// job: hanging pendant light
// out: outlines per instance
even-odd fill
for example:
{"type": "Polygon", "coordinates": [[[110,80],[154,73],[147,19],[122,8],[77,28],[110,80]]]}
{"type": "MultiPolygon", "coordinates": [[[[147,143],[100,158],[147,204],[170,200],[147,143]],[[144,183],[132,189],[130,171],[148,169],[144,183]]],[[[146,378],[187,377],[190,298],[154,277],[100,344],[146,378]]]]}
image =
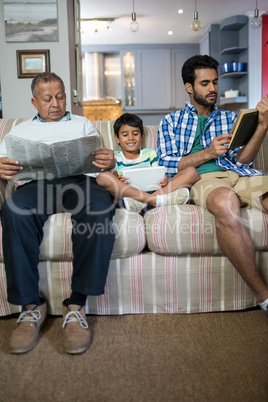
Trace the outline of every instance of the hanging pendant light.
{"type": "Polygon", "coordinates": [[[137,21],[136,20],[136,14],[134,10],[134,0],[133,1],[133,11],[131,15],[132,21],[130,24],[130,30],[133,32],[137,32],[139,29],[139,25],[137,21]]]}
{"type": "Polygon", "coordinates": [[[257,4],[257,0],[256,1],[256,7],[254,11],[254,17],[252,21],[251,22],[251,26],[253,29],[257,29],[261,26],[262,22],[262,20],[260,16],[259,17],[259,12],[257,4]]]}
{"type": "Polygon", "coordinates": [[[196,8],[196,0],[195,0],[195,4],[194,19],[191,25],[191,27],[194,31],[198,31],[202,27],[200,21],[198,19],[198,12],[196,8]]]}

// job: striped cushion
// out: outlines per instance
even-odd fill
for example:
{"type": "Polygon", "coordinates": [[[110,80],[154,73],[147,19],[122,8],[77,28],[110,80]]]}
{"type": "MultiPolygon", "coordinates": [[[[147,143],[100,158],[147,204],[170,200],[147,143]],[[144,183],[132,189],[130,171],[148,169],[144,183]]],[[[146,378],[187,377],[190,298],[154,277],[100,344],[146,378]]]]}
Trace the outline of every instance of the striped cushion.
{"type": "MultiPolygon", "coordinates": [[[[116,212],[113,224],[115,235],[115,242],[111,259],[122,257],[125,257],[139,253],[143,250],[146,244],[144,222],[141,216],[133,212],[129,212],[124,209],[117,209],[116,212]]],[[[49,217],[44,226],[44,236],[40,248],[40,261],[51,260],[59,260],[72,261],[73,257],[72,249],[71,232],[72,227],[70,214],[64,213],[60,214],[55,214],[49,217]]],[[[0,243],[1,247],[0,252],[0,261],[3,261],[2,244],[2,228],[0,224],[0,243]]]]}
{"type": "MultiPolygon", "coordinates": [[[[204,254],[223,255],[217,241],[214,218],[214,216],[202,208],[194,205],[182,205],[180,206],[171,206],[156,208],[149,211],[144,215],[145,222],[147,242],[149,249],[157,254],[170,255],[176,255],[192,253],[193,254],[204,254]]],[[[256,250],[268,250],[268,214],[263,213],[257,209],[242,209],[242,215],[245,226],[247,227],[255,245],[256,250]]]]}

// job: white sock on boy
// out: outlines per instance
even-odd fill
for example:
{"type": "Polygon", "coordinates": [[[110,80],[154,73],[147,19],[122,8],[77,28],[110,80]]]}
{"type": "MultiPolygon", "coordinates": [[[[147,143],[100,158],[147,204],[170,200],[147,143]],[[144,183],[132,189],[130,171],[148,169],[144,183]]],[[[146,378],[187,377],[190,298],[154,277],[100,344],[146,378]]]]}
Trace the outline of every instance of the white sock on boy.
{"type": "Polygon", "coordinates": [[[156,203],[156,207],[166,206],[165,205],[167,204],[166,197],[167,199],[166,194],[161,194],[163,195],[157,195],[156,203]]]}

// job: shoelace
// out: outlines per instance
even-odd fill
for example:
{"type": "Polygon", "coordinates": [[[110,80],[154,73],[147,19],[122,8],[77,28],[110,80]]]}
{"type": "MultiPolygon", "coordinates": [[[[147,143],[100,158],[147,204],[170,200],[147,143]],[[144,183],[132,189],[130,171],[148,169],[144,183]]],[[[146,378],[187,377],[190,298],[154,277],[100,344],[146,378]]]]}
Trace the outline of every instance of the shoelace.
{"type": "Polygon", "coordinates": [[[84,318],[82,317],[80,312],[78,311],[71,311],[66,314],[65,319],[62,326],[64,329],[66,325],[70,322],[76,322],[78,321],[81,326],[82,327],[87,329],[88,327],[88,325],[84,318]],[[76,317],[71,317],[74,316],[76,317]]]}
{"type": "Polygon", "coordinates": [[[16,323],[22,323],[20,322],[30,321],[35,323],[36,325],[38,321],[41,317],[41,314],[39,310],[28,310],[23,312],[22,312],[19,317],[16,323]]]}

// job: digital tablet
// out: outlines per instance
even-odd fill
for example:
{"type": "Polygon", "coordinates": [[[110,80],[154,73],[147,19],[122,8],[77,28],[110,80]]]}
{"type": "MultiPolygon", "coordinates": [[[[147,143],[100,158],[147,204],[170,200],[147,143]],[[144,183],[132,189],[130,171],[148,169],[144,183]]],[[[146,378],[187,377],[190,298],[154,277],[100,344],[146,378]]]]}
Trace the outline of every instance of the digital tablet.
{"type": "Polygon", "coordinates": [[[165,166],[157,166],[153,167],[148,165],[148,167],[136,168],[127,168],[123,169],[123,176],[128,177],[129,184],[143,191],[155,191],[161,188],[158,184],[165,176],[165,166]]]}

